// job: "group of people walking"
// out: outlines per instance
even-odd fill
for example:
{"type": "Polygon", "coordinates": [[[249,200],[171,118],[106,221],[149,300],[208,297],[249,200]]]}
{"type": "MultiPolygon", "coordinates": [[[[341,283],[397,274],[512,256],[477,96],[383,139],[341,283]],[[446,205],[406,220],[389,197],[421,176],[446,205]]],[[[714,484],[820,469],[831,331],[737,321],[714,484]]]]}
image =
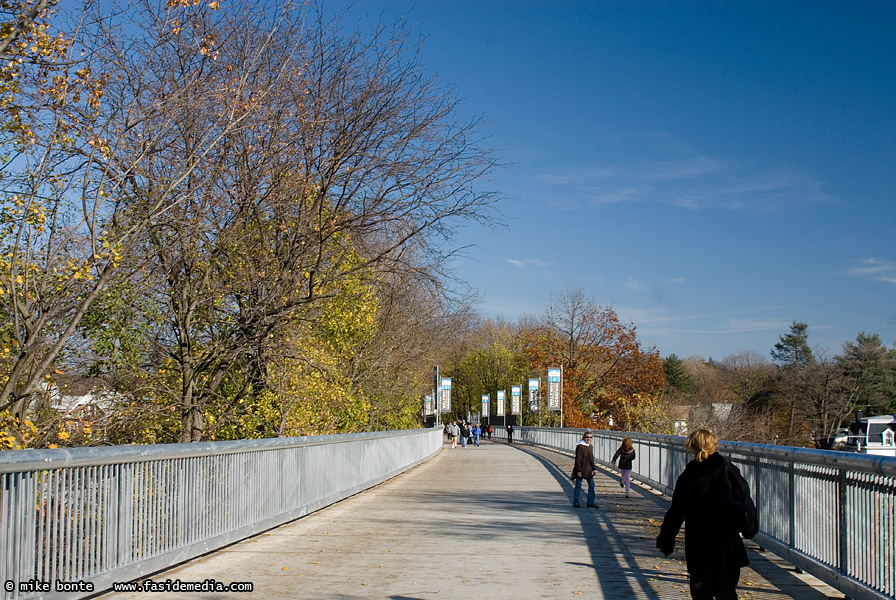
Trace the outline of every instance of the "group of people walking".
{"type": "MultiPolygon", "coordinates": [[[[452,421],[445,426],[445,430],[452,448],[456,448],[459,440],[462,447],[466,448],[469,442],[475,446],[479,447],[481,437],[483,433],[482,427],[480,423],[472,424],[462,420],[460,422],[452,421]]],[[[486,429],[489,440],[493,430],[491,424],[486,429]]]]}
{"type": "MultiPolygon", "coordinates": [[[[445,424],[445,431],[452,448],[456,448],[459,440],[462,447],[466,448],[469,443],[479,447],[481,436],[486,435],[488,440],[491,440],[494,430],[493,426],[489,423],[484,430],[480,423],[472,424],[463,421],[452,421],[445,424]]],[[[512,444],[514,428],[512,424],[508,424],[505,428],[507,436],[507,442],[512,444]]]]}
{"type": "MultiPolygon", "coordinates": [[[[695,456],[678,478],[674,489],[671,506],[666,513],[656,543],[657,548],[668,557],[674,550],[676,537],[683,524],[687,523],[685,534],[685,555],[691,595],[694,600],[737,600],[736,589],[742,568],[749,564],[743,538],[751,538],[758,532],[758,524],[755,506],[750,499],[749,485],[735,466],[718,453],[718,439],[710,430],[701,427],[688,436],[685,446],[695,456]]],[[[587,430],[575,448],[575,461],[571,477],[574,481],[573,506],[579,507],[583,480],[588,486],[586,505],[590,508],[598,508],[594,488],[594,474],[597,468],[592,442],[593,434],[587,430]]],[[[625,438],[611,459],[614,465],[619,460],[620,484],[629,498],[632,464],[636,457],[631,438],[625,438]]]]}

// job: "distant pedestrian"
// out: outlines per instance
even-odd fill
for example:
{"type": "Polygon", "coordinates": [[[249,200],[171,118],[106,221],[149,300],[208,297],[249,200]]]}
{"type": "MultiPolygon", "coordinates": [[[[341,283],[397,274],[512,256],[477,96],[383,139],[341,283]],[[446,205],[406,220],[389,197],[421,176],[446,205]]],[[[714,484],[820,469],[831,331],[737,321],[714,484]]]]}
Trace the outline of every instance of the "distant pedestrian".
{"type": "Polygon", "coordinates": [[[577,443],[575,451],[575,460],[571,477],[574,481],[573,506],[577,508],[581,506],[580,499],[582,484],[583,480],[587,482],[588,487],[587,498],[587,508],[597,508],[595,493],[594,473],[597,467],[594,456],[592,443],[593,435],[590,431],[586,430],[581,440],[577,443]]]}
{"type": "Polygon", "coordinates": [[[478,422],[473,428],[472,432],[473,434],[474,445],[479,448],[480,442],[480,438],[482,433],[481,426],[478,422]]]}
{"type": "MultiPolygon", "coordinates": [[[[691,596],[695,600],[737,600],[736,590],[741,568],[750,564],[739,529],[756,525],[755,508],[750,500],[752,522],[748,525],[742,509],[739,515],[731,508],[732,486],[740,486],[740,492],[749,496],[749,487],[736,466],[727,461],[717,452],[718,438],[708,429],[697,429],[688,436],[685,447],[695,455],[676,481],[671,504],[664,518],[656,544],[666,557],[673,552],[677,534],[685,521],[685,552],[691,596]]],[[[752,537],[754,531],[743,531],[743,536],[752,537]]]]}
{"type": "Polygon", "coordinates": [[[630,484],[630,479],[632,468],[632,462],[636,457],[631,438],[626,437],[621,444],[613,456],[611,462],[615,465],[618,458],[619,462],[618,466],[621,478],[620,486],[624,488],[626,498],[629,497],[630,484]]]}
{"type": "Polygon", "coordinates": [[[487,433],[487,439],[490,441],[492,438],[493,428],[491,424],[489,424],[486,431],[487,433]]]}
{"type": "Polygon", "coordinates": [[[512,443],[513,439],[513,436],[514,428],[512,424],[508,424],[506,427],[508,443],[512,443]]]}
{"type": "Polygon", "coordinates": [[[460,430],[456,422],[452,421],[449,426],[450,433],[450,437],[452,444],[451,448],[456,448],[458,438],[460,434],[460,430]]]}
{"type": "Polygon", "coordinates": [[[469,426],[465,421],[462,421],[460,425],[460,434],[461,444],[464,449],[467,447],[468,439],[470,435],[470,431],[469,426]]]}

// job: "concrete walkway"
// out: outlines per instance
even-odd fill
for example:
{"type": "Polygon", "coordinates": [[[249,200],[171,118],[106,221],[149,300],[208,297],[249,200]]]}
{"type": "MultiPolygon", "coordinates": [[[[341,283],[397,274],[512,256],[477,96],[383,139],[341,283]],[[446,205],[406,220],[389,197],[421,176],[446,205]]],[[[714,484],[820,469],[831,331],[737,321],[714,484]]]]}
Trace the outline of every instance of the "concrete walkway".
{"type": "MultiPolygon", "coordinates": [[[[631,598],[657,600],[689,598],[681,533],[676,553],[665,559],[653,544],[669,500],[636,485],[626,500],[614,474],[601,471],[597,477],[599,510],[571,507],[572,486],[568,476],[573,460],[566,455],[525,446],[484,442],[480,448],[445,448],[436,458],[379,486],[299,520],[152,577],[153,581],[253,582],[253,593],[215,592],[175,593],[112,593],[101,596],[104,600],[187,598],[201,600],[246,598],[319,599],[369,599],[576,598],[619,600],[631,598]]],[[[740,600],[782,599],[819,600],[844,596],[777,560],[772,554],[750,551],[751,568],[741,573],[740,600]]]]}

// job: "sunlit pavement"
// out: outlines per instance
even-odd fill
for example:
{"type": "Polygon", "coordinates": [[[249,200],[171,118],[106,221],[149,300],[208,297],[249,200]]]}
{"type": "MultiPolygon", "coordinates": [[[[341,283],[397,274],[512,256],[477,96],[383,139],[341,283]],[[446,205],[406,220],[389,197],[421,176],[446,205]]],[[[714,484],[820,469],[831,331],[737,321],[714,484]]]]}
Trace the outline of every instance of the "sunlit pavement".
{"type": "MultiPolygon", "coordinates": [[[[398,599],[541,598],[670,599],[689,598],[681,533],[676,553],[665,559],[653,544],[669,500],[635,484],[627,500],[614,474],[601,471],[597,477],[599,509],[572,508],[571,457],[550,451],[499,442],[483,442],[482,446],[452,449],[447,444],[436,458],[377,487],[294,522],[151,577],[154,581],[215,582],[252,582],[253,592],[137,593],[105,594],[103,599],[146,598],[234,599],[239,598],[377,598],[398,599]]],[[[743,570],[739,592],[741,600],[784,599],[819,600],[844,596],[751,545],[751,568],[743,570]]]]}

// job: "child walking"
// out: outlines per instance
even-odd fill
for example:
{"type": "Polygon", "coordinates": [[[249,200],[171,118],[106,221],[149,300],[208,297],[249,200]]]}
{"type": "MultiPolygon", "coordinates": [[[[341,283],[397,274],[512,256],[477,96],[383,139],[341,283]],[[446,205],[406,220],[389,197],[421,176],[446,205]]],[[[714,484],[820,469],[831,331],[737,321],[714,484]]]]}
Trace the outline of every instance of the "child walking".
{"type": "Polygon", "coordinates": [[[632,462],[636,457],[631,438],[626,437],[619,448],[615,453],[611,461],[614,465],[619,458],[619,463],[618,467],[621,475],[621,479],[620,486],[624,488],[625,492],[625,498],[629,497],[630,484],[630,479],[632,468],[632,462]]]}

